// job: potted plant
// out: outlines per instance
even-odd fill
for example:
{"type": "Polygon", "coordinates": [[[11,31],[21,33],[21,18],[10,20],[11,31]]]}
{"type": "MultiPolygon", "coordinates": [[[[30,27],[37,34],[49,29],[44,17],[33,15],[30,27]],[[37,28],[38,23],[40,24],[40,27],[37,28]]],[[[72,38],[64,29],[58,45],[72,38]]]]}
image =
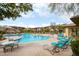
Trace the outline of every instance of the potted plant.
{"type": "Polygon", "coordinates": [[[72,41],[71,42],[71,47],[73,54],[73,56],[79,56],[79,38],[77,39],[76,39],[72,41]]]}

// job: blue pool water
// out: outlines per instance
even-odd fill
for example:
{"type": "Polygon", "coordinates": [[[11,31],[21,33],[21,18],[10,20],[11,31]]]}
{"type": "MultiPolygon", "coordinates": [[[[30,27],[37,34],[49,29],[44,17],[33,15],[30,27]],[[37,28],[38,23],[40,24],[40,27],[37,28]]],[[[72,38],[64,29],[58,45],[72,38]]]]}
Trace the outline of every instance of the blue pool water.
{"type": "Polygon", "coordinates": [[[36,35],[31,34],[27,33],[25,33],[21,35],[23,37],[18,41],[22,43],[26,42],[30,42],[43,40],[47,40],[51,37],[48,36],[36,35]]]}
{"type": "Polygon", "coordinates": [[[23,33],[25,34],[22,34],[22,39],[21,37],[20,42],[25,43],[23,42],[27,42],[38,41],[43,40],[47,40],[51,37],[48,36],[36,35],[31,34],[27,33],[23,33]]]}

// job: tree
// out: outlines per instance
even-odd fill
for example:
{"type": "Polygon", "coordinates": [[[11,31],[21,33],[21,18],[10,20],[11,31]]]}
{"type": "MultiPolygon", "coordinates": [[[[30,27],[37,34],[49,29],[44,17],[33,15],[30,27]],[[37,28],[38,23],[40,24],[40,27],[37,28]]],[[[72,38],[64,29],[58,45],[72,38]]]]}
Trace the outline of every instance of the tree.
{"type": "Polygon", "coordinates": [[[22,12],[27,13],[28,11],[32,11],[32,4],[28,3],[0,3],[0,20],[3,20],[5,18],[9,18],[16,19],[16,18],[21,16],[21,13],[24,13],[22,12]]]}
{"type": "Polygon", "coordinates": [[[50,25],[52,30],[54,30],[56,32],[57,27],[55,22],[51,22],[50,25]]]}
{"type": "Polygon", "coordinates": [[[74,16],[79,15],[79,3],[52,3],[50,4],[49,5],[50,10],[51,8],[51,12],[54,12],[58,14],[58,13],[61,14],[66,14],[71,17],[72,16],[74,16]]]}

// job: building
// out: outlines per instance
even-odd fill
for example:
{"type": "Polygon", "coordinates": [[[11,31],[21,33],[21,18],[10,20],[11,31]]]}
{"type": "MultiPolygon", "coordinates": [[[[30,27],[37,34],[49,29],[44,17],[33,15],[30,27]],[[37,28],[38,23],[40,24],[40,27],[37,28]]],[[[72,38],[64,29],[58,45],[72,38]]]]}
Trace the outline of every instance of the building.
{"type": "Polygon", "coordinates": [[[74,30],[76,26],[74,23],[70,23],[72,24],[68,24],[64,25],[65,29],[64,27],[64,32],[66,36],[74,36],[75,35],[74,30]]]}
{"type": "Polygon", "coordinates": [[[78,15],[76,16],[70,18],[70,19],[73,23],[72,24],[64,25],[65,26],[64,31],[65,29],[65,35],[68,36],[79,36],[79,16],[78,15]]]}
{"type": "Polygon", "coordinates": [[[70,20],[76,25],[72,27],[72,33],[73,31],[72,35],[79,36],[79,15],[75,16],[70,18],[70,20]]]}

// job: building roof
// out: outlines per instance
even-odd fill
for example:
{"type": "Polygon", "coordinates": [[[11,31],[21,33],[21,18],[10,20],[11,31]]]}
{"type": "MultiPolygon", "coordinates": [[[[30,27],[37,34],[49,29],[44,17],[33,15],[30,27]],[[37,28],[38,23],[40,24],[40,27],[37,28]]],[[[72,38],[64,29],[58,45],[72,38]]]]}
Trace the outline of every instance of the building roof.
{"type": "Polygon", "coordinates": [[[64,25],[65,26],[69,27],[76,26],[76,24],[72,23],[64,25]]]}
{"type": "Polygon", "coordinates": [[[75,16],[74,16],[69,19],[76,24],[78,27],[79,25],[79,15],[75,16]]]}

